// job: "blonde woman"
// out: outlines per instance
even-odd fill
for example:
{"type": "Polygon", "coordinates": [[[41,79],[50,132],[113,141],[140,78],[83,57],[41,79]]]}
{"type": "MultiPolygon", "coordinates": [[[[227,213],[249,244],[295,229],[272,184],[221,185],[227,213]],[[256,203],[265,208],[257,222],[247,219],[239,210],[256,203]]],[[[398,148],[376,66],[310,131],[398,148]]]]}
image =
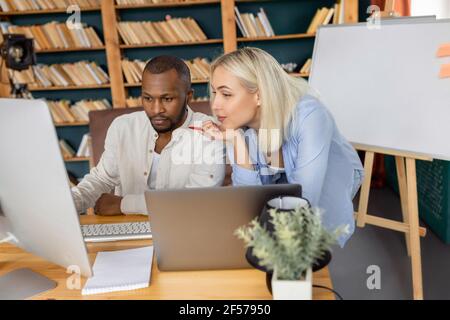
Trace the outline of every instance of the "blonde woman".
{"type": "Polygon", "coordinates": [[[288,75],[273,57],[261,49],[248,47],[238,50],[220,57],[213,62],[211,68],[211,107],[219,123],[207,122],[203,123],[203,133],[211,138],[225,140],[233,171],[232,176],[233,185],[253,185],[287,183],[294,183],[302,185],[304,197],[308,199],[312,205],[323,209],[323,223],[330,230],[342,225],[348,225],[348,233],[338,240],[342,247],[354,230],[353,209],[352,201],[363,180],[363,167],[355,150],[339,132],[331,114],[319,100],[309,93],[309,87],[305,80],[288,75]]]}

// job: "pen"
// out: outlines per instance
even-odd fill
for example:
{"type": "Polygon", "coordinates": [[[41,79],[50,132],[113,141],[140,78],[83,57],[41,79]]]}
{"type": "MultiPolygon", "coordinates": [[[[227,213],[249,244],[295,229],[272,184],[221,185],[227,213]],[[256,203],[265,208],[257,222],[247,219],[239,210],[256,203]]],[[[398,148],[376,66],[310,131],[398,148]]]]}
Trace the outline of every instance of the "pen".
{"type": "Polygon", "coordinates": [[[191,126],[189,126],[189,128],[194,130],[203,131],[203,128],[191,126]]]}

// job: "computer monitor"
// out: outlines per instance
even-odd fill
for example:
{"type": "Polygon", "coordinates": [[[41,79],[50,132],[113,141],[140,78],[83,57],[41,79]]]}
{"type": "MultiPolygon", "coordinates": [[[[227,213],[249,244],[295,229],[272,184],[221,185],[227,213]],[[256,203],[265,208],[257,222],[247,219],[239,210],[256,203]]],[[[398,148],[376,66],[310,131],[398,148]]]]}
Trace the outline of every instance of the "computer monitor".
{"type": "Polygon", "coordinates": [[[92,271],[86,248],[81,231],[79,219],[70,190],[70,184],[58,143],[57,137],[49,110],[45,102],[40,100],[12,99],[0,99],[0,240],[7,239],[13,244],[56,264],[66,267],[77,266],[83,276],[88,277],[92,275],[92,271]]]}

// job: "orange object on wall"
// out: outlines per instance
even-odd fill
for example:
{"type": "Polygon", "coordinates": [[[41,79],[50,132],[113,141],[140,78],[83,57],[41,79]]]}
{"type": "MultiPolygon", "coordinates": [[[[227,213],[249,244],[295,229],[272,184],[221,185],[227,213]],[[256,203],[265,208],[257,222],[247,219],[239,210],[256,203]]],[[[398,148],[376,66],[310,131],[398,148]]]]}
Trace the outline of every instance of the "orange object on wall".
{"type": "MultiPolygon", "coordinates": [[[[401,15],[399,16],[410,16],[411,14],[411,1],[409,0],[396,0],[395,3],[395,11],[401,15]]],[[[371,4],[373,5],[377,5],[381,10],[384,10],[386,0],[371,0],[371,4]]]]}

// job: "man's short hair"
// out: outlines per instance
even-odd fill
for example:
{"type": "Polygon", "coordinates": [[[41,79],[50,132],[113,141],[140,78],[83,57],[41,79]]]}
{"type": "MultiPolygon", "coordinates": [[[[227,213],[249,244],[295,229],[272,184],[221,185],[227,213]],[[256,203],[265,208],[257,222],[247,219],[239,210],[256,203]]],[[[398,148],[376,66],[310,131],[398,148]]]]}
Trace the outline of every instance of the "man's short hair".
{"type": "Polygon", "coordinates": [[[149,72],[152,74],[160,74],[173,69],[177,72],[182,82],[184,83],[187,90],[190,90],[191,86],[191,77],[189,68],[184,61],[177,57],[168,55],[162,55],[153,58],[148,61],[144,69],[144,73],[149,72]]]}

